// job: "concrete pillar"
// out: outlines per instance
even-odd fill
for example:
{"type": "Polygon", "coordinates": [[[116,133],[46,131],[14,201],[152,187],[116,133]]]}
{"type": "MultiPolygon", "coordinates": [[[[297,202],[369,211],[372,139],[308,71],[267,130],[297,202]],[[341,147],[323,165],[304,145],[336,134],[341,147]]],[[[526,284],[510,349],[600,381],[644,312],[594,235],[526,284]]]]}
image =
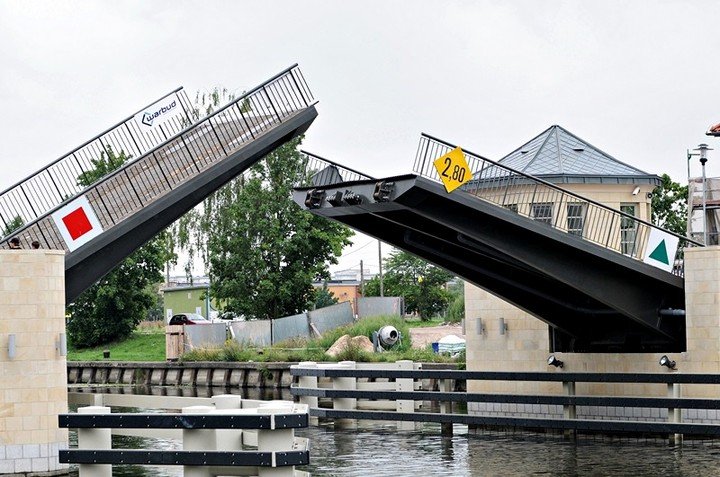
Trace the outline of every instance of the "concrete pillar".
{"type": "MultiPolygon", "coordinates": [[[[182,445],[184,450],[192,451],[209,450],[211,451],[216,449],[216,429],[183,429],[182,433],[183,437],[182,445]]],[[[183,466],[183,475],[186,477],[211,477],[210,466],[183,466]]],[[[182,414],[205,414],[210,413],[215,410],[212,406],[190,406],[182,408],[182,414]]]]}
{"type": "MultiPolygon", "coordinates": [[[[298,387],[305,388],[318,388],[318,376],[298,376],[298,387]]],[[[318,397],[314,396],[300,396],[298,401],[302,404],[306,404],[311,408],[318,408],[318,397]]],[[[313,369],[317,368],[317,363],[312,361],[307,361],[305,362],[301,362],[296,366],[299,368],[309,368],[313,369]]],[[[318,417],[309,417],[309,425],[318,425],[318,417]]]]}
{"type": "MultiPolygon", "coordinates": [[[[357,379],[354,377],[332,377],[333,389],[342,390],[357,390],[357,379]]],[[[355,410],[357,407],[357,398],[333,398],[333,409],[338,410],[355,410]]],[[[357,419],[335,419],[335,426],[345,428],[355,428],[357,425],[357,419]]],[[[356,361],[342,361],[337,364],[337,368],[356,369],[356,361]]]]}
{"type": "MultiPolygon", "coordinates": [[[[282,429],[258,430],[258,452],[280,452],[293,450],[294,440],[294,429],[282,429]]],[[[291,402],[272,401],[260,406],[257,410],[258,414],[278,414],[291,413],[293,407],[291,402]]],[[[294,466],[287,466],[283,467],[260,467],[258,470],[258,477],[291,477],[295,475],[295,471],[294,466]]]]}
{"type": "Polygon", "coordinates": [[[67,412],[67,387],[65,325],[64,252],[51,250],[0,250],[0,474],[51,474],[66,472],[67,466],[58,463],[58,451],[68,447],[67,429],[58,428],[58,414],[67,412]]]}
{"type": "MultiPolygon", "coordinates": [[[[410,392],[414,391],[414,379],[410,378],[397,378],[395,384],[396,384],[395,391],[410,392]]],[[[396,411],[404,413],[414,413],[415,402],[412,400],[396,400],[396,411]]],[[[397,369],[406,370],[413,370],[414,366],[413,361],[409,360],[402,360],[394,362],[397,369]]],[[[412,421],[398,421],[396,424],[399,430],[415,430],[415,423],[412,421]]]]}
{"type": "MultiPolygon", "coordinates": [[[[111,428],[80,428],[78,431],[78,450],[110,450],[112,446],[111,439],[111,428]]],[[[112,464],[79,464],[79,477],[112,477],[112,464]]],[[[102,406],[90,406],[77,409],[79,414],[111,414],[111,408],[102,406]]]]}
{"type": "MultiPolygon", "coordinates": [[[[243,431],[238,429],[216,429],[216,438],[217,450],[230,451],[236,451],[242,448],[243,431]]],[[[238,395],[215,395],[212,399],[215,406],[216,412],[226,412],[229,410],[239,410],[242,406],[242,398],[238,395]]]]}

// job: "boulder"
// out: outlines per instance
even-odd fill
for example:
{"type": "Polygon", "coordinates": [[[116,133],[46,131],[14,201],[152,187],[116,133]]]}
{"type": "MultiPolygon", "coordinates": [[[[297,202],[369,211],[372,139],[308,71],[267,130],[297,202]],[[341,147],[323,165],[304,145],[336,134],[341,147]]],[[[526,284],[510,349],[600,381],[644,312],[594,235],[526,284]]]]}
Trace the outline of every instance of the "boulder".
{"type": "Polygon", "coordinates": [[[337,357],[338,355],[349,347],[354,347],[367,352],[371,353],[374,351],[372,342],[365,336],[349,337],[351,336],[347,334],[340,337],[326,352],[326,354],[332,357],[337,357]]]}

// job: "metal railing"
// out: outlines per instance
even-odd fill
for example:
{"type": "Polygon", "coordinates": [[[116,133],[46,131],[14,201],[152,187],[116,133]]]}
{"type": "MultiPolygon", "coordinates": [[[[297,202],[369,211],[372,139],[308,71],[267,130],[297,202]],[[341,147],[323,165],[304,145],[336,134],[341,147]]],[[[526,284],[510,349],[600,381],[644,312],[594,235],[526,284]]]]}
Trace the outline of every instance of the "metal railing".
{"type": "Polygon", "coordinates": [[[294,185],[297,187],[314,186],[322,186],[354,181],[369,180],[375,179],[361,172],[352,169],[309,152],[301,150],[304,161],[305,181],[294,185]]]}
{"type": "Polygon", "coordinates": [[[62,414],[58,416],[59,428],[77,428],[77,449],[59,450],[59,462],[79,464],[79,477],[93,477],[111,475],[113,465],[169,465],[184,466],[185,475],[220,475],[285,476],[308,475],[294,467],[309,464],[309,439],[296,437],[294,430],[308,427],[308,407],[287,401],[256,401],[244,399],[234,395],[220,395],[212,398],[210,405],[182,407],[181,413],[112,413],[109,406],[80,407],[77,414],[62,414]],[[167,437],[181,439],[181,449],[112,449],[112,434],[145,437],[167,437]]]}
{"type": "MultiPolygon", "coordinates": [[[[573,193],[541,179],[513,169],[479,155],[463,149],[466,161],[473,174],[472,180],[461,187],[464,191],[484,200],[539,222],[640,261],[643,261],[651,229],[656,229],[679,238],[679,243],[672,274],[683,276],[682,248],[692,246],[703,246],[702,243],[667,230],[631,215],[573,193]]],[[[440,177],[432,162],[457,146],[423,133],[418,148],[413,169],[415,173],[439,182],[440,177]]]]}
{"type": "Polygon", "coordinates": [[[712,374],[546,372],[465,371],[417,369],[418,365],[408,361],[379,364],[366,364],[347,361],[333,364],[306,362],[291,366],[291,374],[299,379],[290,392],[310,408],[310,417],[323,418],[430,422],[561,430],[599,432],[624,432],[669,434],[720,435],[720,427],[710,417],[703,423],[698,415],[691,416],[689,410],[720,410],[720,398],[681,398],[681,387],[687,385],[720,385],[720,376],[712,374]],[[479,393],[452,391],[457,381],[489,381],[557,383],[559,394],[479,393]],[[634,396],[576,395],[576,383],[595,383],[656,384],[666,386],[665,396],[634,396]],[[480,411],[466,414],[452,412],[452,403],[498,404],[499,410],[480,411]],[[440,402],[439,412],[415,412],[415,402],[440,402]],[[438,391],[418,389],[421,381],[436,382],[438,391]],[[331,408],[318,406],[320,397],[333,399],[331,408]],[[381,389],[374,379],[391,380],[381,389]],[[697,422],[683,422],[683,409],[687,418],[697,422]],[[319,383],[318,378],[328,378],[330,382],[319,383]],[[515,406],[516,411],[509,411],[508,404],[515,406]],[[645,409],[653,409],[659,412],[641,412],[645,409]],[[369,379],[367,383],[360,382],[363,377],[369,379]],[[390,400],[390,406],[383,403],[390,400]]]}
{"type": "MultiPolygon", "coordinates": [[[[131,216],[150,203],[163,196],[187,180],[205,171],[295,114],[314,104],[314,100],[297,65],[293,65],[209,115],[172,136],[140,157],[128,163],[82,191],[92,206],[103,229],[107,230],[131,216]]],[[[33,240],[38,240],[42,248],[69,250],[50,214],[73,198],[69,198],[40,218],[11,234],[18,237],[26,249],[33,240]]],[[[7,237],[0,247],[7,248],[7,237]]]]}
{"type": "Polygon", "coordinates": [[[99,159],[110,150],[116,154],[124,153],[128,158],[136,158],[163,142],[180,131],[190,123],[190,103],[183,88],[177,88],[91,139],[39,170],[0,193],[0,239],[4,229],[15,220],[20,219],[23,225],[32,222],[70,197],[74,196],[85,187],[78,184],[78,177],[95,168],[92,161],[99,159]],[[174,117],[155,128],[145,130],[141,129],[134,116],[152,105],[173,95],[176,96],[183,112],[182,117],[174,117]]]}

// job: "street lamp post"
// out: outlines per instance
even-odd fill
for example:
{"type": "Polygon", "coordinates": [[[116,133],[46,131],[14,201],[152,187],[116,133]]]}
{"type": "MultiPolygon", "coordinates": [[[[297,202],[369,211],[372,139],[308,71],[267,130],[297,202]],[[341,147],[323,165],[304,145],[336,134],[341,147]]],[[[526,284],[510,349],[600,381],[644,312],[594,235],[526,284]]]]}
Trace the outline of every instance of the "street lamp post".
{"type": "Polygon", "coordinates": [[[699,151],[700,158],[700,162],[702,167],[702,178],[703,192],[702,199],[703,221],[703,242],[706,246],[708,243],[707,216],[706,202],[707,200],[707,187],[705,165],[707,161],[707,151],[712,150],[706,143],[701,143],[695,150],[699,151]]]}

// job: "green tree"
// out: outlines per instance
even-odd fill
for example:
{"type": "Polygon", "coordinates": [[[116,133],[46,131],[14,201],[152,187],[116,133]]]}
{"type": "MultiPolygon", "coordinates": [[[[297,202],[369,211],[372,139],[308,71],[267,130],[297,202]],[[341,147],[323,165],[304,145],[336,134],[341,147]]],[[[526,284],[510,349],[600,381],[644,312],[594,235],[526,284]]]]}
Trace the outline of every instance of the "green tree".
{"type": "Polygon", "coordinates": [[[447,321],[455,323],[459,323],[465,316],[464,286],[464,282],[460,280],[452,282],[448,289],[450,296],[448,309],[447,310],[447,321]]]}
{"type": "MultiPolygon", "coordinates": [[[[162,266],[167,257],[163,232],[151,240],[125,259],[113,270],[85,291],[72,303],[68,305],[67,310],[70,316],[67,326],[68,338],[75,347],[88,347],[107,343],[128,337],[139,323],[147,316],[156,299],[151,286],[162,280],[162,266]]],[[[93,169],[78,176],[78,185],[84,187],[90,185],[122,165],[128,158],[122,150],[118,155],[109,147],[99,158],[92,160],[93,169]]]]}
{"type": "Polygon", "coordinates": [[[295,138],[277,149],[251,168],[245,176],[232,182],[205,201],[203,209],[189,225],[183,238],[203,237],[206,244],[212,297],[223,305],[223,310],[261,319],[276,318],[305,311],[314,302],[313,281],[328,277],[327,266],[337,260],[352,233],[347,227],[304,211],[292,200],[291,191],[294,184],[305,179],[304,164],[298,149],[300,138],[295,138]]]}
{"type": "Polygon", "coordinates": [[[313,308],[316,309],[322,308],[330,306],[339,302],[338,298],[331,292],[329,290],[326,282],[324,282],[322,287],[314,289],[314,301],[313,308]]]}
{"type": "MultiPolygon", "coordinates": [[[[422,320],[428,320],[446,310],[451,295],[445,288],[446,283],[453,278],[452,274],[441,268],[437,267],[418,257],[407,252],[395,250],[383,261],[385,270],[383,282],[384,296],[404,296],[406,311],[412,313],[417,312],[422,320]]],[[[365,296],[379,296],[379,277],[374,277],[365,286],[365,296]]]]}
{"type": "Polygon", "coordinates": [[[9,236],[11,234],[15,231],[19,229],[24,226],[24,221],[21,216],[17,215],[6,225],[2,233],[1,237],[9,236]]]}
{"type": "Polygon", "coordinates": [[[687,213],[688,187],[673,181],[667,173],[661,176],[662,183],[653,190],[651,204],[653,223],[666,229],[682,235],[687,235],[687,213]]]}

